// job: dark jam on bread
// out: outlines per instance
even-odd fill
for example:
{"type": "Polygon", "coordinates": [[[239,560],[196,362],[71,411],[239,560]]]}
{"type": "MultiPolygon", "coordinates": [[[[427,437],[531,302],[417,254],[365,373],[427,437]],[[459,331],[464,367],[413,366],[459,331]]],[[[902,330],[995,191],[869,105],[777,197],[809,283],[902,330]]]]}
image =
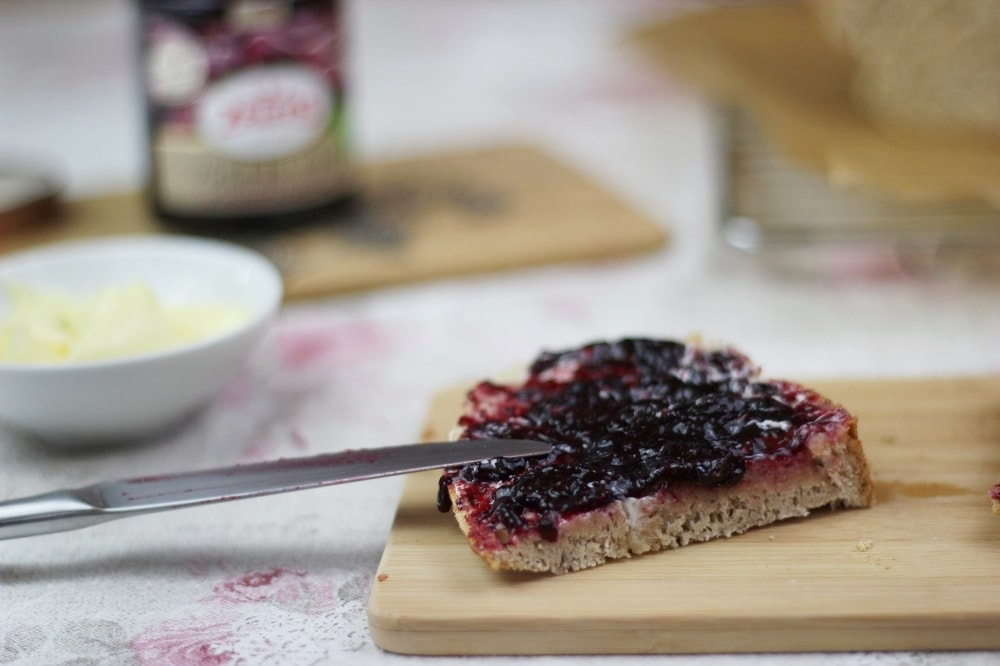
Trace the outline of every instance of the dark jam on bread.
{"type": "Polygon", "coordinates": [[[558,535],[558,519],[606,506],[620,499],[643,497],[681,485],[724,486],[738,483],[750,463],[789,458],[802,451],[806,440],[818,430],[839,425],[843,412],[808,390],[791,383],[758,381],[758,370],[744,355],[729,349],[712,350],[670,341],[628,339],[616,342],[600,342],[570,351],[542,354],[532,363],[527,381],[511,387],[484,381],[469,393],[469,409],[459,422],[465,439],[500,438],[535,439],[552,444],[548,457],[528,459],[497,459],[446,470],[439,485],[438,508],[446,512],[452,507],[447,487],[458,479],[467,485],[465,497],[473,514],[509,535],[535,528],[545,540],[555,541],[558,535]]]}

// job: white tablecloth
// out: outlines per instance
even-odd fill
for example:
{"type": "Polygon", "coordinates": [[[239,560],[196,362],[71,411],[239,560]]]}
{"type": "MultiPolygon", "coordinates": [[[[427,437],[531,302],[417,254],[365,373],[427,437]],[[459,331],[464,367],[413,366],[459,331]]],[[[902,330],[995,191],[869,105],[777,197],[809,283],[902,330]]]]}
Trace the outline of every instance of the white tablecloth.
{"type": "MultiPolygon", "coordinates": [[[[626,335],[685,336],[695,333],[737,345],[757,360],[769,375],[794,377],[976,374],[1000,371],[998,284],[961,275],[908,275],[890,262],[852,269],[830,264],[795,279],[721,249],[715,231],[718,197],[716,139],[708,106],[695,93],[653,69],[623,44],[622,36],[635,21],[685,5],[679,2],[549,1],[530,2],[366,0],[349,5],[357,144],[365,160],[507,141],[531,141],[604,185],[664,225],[673,236],[669,248],[634,259],[520,271],[422,284],[289,305],[247,365],[206,412],[180,430],[139,447],[65,455],[0,430],[0,499],[108,479],[412,441],[418,437],[429,398],[441,387],[480,378],[547,350],[626,335]]],[[[438,663],[454,660],[395,657],[374,647],[367,628],[366,601],[403,482],[396,478],[119,521],[92,529],[0,543],[0,664],[21,664],[438,663]]],[[[133,46],[132,5],[126,0],[0,0],[0,160],[41,159],[67,176],[69,197],[132,189],[142,184],[142,135],[133,46]]],[[[1000,654],[877,654],[768,656],[768,663],[803,664],[999,663],[1000,654]]],[[[759,656],[594,657],[594,663],[751,664],[759,656]]],[[[580,658],[536,657],[533,664],[576,664],[580,658]]]]}

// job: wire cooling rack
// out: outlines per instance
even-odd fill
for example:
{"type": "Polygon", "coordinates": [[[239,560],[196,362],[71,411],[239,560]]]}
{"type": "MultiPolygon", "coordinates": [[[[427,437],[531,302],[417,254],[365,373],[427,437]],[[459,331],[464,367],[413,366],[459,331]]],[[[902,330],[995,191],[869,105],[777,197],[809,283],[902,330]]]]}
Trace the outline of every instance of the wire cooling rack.
{"type": "Polygon", "coordinates": [[[727,246],[752,254],[770,254],[800,250],[862,251],[870,250],[891,251],[906,256],[908,264],[961,260],[988,264],[1000,270],[1000,210],[976,201],[932,204],[919,204],[895,201],[873,193],[833,188],[823,174],[798,165],[778,153],[746,112],[738,108],[722,111],[725,196],[721,221],[721,237],[727,246]]]}

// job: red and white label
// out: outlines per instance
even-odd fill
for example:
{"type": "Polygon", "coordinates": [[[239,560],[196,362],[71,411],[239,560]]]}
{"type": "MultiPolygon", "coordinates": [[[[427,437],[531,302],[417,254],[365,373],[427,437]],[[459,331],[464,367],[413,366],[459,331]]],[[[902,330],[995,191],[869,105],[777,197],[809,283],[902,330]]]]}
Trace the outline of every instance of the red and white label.
{"type": "Polygon", "coordinates": [[[327,127],[332,107],[331,91],[320,74],[307,68],[293,65],[281,65],[244,71],[209,86],[199,102],[196,117],[196,131],[208,149],[222,156],[239,161],[262,161],[284,157],[297,153],[317,140],[327,127]]]}

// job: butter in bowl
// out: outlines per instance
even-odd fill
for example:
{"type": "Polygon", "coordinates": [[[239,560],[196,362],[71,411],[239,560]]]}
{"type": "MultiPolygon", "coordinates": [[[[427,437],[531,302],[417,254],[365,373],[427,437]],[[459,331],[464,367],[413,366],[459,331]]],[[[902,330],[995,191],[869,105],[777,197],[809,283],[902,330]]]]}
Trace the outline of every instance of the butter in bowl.
{"type": "Polygon", "coordinates": [[[251,250],[219,241],[179,236],[134,236],[56,244],[0,258],[0,423],[60,446],[116,445],[140,439],[171,427],[209,403],[224,382],[238,370],[280,308],[284,288],[278,271],[266,258],[251,250]]]}

